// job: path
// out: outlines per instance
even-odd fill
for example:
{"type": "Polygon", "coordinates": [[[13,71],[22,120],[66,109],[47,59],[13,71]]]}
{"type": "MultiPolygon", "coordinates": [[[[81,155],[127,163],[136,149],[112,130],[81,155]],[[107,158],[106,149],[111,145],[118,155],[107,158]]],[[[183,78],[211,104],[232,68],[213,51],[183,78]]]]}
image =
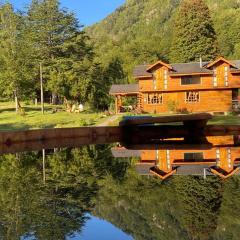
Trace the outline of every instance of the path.
{"type": "Polygon", "coordinates": [[[118,115],[114,115],[110,117],[109,117],[103,122],[97,125],[98,126],[108,126],[112,123],[114,122],[119,118],[121,117],[118,115]]]}

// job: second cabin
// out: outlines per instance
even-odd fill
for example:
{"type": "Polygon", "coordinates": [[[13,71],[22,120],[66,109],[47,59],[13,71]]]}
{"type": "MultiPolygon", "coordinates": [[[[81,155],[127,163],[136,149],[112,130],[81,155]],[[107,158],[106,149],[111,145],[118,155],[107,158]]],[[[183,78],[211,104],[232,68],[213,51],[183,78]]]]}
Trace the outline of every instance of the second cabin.
{"type": "Polygon", "coordinates": [[[117,114],[124,110],[123,103],[123,97],[135,96],[137,100],[136,109],[140,112],[153,113],[184,112],[199,112],[222,113],[230,112],[234,110],[240,110],[240,60],[229,61],[222,57],[210,62],[181,63],[175,64],[169,64],[159,61],[152,65],[143,65],[137,66],[134,70],[134,77],[137,81],[137,84],[113,85],[110,90],[110,94],[115,96],[115,108],[117,114]]]}

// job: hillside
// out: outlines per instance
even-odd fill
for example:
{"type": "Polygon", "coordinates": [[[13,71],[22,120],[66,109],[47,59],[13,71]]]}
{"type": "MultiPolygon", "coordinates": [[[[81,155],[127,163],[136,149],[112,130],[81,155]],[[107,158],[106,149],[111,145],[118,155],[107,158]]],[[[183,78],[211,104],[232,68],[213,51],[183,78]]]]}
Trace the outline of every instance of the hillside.
{"type": "MultiPolygon", "coordinates": [[[[169,60],[169,51],[171,44],[173,20],[181,0],[127,0],[126,3],[102,21],[86,29],[93,41],[101,60],[106,64],[116,57],[122,60],[124,69],[130,76],[134,65],[157,60],[155,59],[169,60]]],[[[221,55],[233,59],[240,58],[240,0],[206,0],[210,10],[214,24],[214,27],[217,34],[221,55]]]]}

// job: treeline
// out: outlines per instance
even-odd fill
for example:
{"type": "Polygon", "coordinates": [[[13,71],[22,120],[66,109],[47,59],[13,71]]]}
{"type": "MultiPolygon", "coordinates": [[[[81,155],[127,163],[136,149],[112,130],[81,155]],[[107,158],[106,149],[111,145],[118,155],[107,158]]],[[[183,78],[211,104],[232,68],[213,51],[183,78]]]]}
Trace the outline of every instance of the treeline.
{"type": "Polygon", "coordinates": [[[113,56],[117,56],[122,60],[124,69],[128,74],[129,78],[134,81],[131,77],[134,66],[138,64],[148,63],[152,63],[160,59],[170,63],[179,62],[198,61],[201,55],[204,62],[213,59],[217,56],[221,55],[229,59],[240,59],[240,39],[239,35],[240,27],[240,4],[238,0],[223,0],[219,1],[213,0],[134,0],[128,0],[124,5],[119,8],[112,14],[99,23],[87,28],[87,32],[94,39],[94,45],[100,54],[102,53],[101,58],[106,64],[111,60],[113,56]]]}
{"type": "Polygon", "coordinates": [[[40,94],[40,65],[42,65],[44,88],[44,96],[52,99],[52,103],[56,103],[59,101],[67,103],[71,101],[85,104],[88,103],[93,109],[107,109],[110,101],[108,94],[109,87],[113,82],[123,81],[125,76],[121,67],[121,62],[117,57],[112,59],[107,65],[103,65],[96,53],[90,41],[89,37],[84,31],[74,14],[66,9],[61,8],[58,0],[32,0],[25,12],[15,11],[13,5],[6,3],[0,5],[0,95],[2,98],[13,99],[14,95],[16,102],[16,106],[20,106],[20,100],[39,98],[40,94]]]}

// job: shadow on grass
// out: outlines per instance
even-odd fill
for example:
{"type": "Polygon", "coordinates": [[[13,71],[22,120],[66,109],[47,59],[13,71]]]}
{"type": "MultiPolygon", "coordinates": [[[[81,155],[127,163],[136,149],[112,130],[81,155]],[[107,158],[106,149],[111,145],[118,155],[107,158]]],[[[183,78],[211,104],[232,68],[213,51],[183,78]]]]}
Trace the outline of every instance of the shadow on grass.
{"type": "MultiPolygon", "coordinates": [[[[34,107],[28,106],[30,107],[26,106],[21,107],[23,108],[26,113],[34,111],[41,112],[41,108],[40,106],[34,107]]],[[[15,112],[15,108],[13,107],[8,107],[0,109],[0,113],[7,112],[15,112]]],[[[52,106],[48,106],[44,107],[44,110],[47,111],[52,111],[56,109],[56,107],[52,106]]],[[[57,108],[60,109],[60,108],[61,107],[57,108]]]]}
{"type": "MultiPolygon", "coordinates": [[[[31,125],[26,124],[22,123],[10,123],[8,124],[0,124],[0,130],[1,132],[6,131],[4,132],[9,131],[15,131],[24,130],[28,130],[32,129],[33,126],[31,125]]],[[[35,128],[36,129],[53,128],[57,125],[55,124],[44,124],[42,125],[36,125],[35,128]]]]}

